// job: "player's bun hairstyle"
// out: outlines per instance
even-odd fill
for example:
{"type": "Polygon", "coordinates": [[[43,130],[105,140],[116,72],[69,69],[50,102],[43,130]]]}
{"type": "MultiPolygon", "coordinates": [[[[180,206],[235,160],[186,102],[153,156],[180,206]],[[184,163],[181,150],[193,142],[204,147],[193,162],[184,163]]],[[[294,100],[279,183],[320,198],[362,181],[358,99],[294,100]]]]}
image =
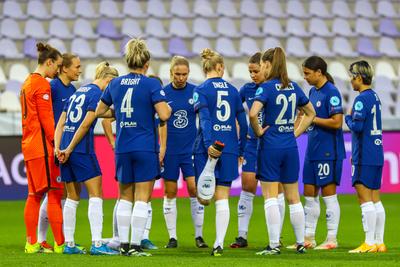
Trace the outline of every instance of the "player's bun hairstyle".
{"type": "Polygon", "coordinates": [[[95,80],[98,79],[103,79],[109,77],[116,77],[119,75],[117,69],[113,67],[111,67],[109,63],[105,61],[103,61],[96,66],[95,73],[95,80]]]}
{"type": "Polygon", "coordinates": [[[134,38],[129,40],[125,47],[125,59],[129,68],[134,70],[135,69],[140,69],[144,67],[144,66],[150,59],[151,58],[150,53],[144,40],[134,38]]]}
{"type": "Polygon", "coordinates": [[[185,57],[176,55],[177,56],[172,57],[170,65],[170,79],[172,82],[173,73],[173,69],[175,66],[182,65],[186,66],[188,69],[189,71],[189,62],[185,57]]]}
{"type": "Polygon", "coordinates": [[[262,56],[261,52],[258,52],[254,54],[250,57],[249,62],[249,64],[256,64],[260,65],[261,56],[262,56]]]}
{"type": "Polygon", "coordinates": [[[66,53],[62,54],[62,62],[61,71],[64,68],[69,68],[72,64],[72,60],[75,58],[80,58],[75,54],[69,53],[66,53]]]}
{"type": "Polygon", "coordinates": [[[202,59],[201,61],[202,63],[203,72],[207,74],[208,73],[214,70],[218,64],[224,65],[224,61],[222,56],[218,53],[208,48],[204,48],[206,49],[203,49],[200,55],[202,59]]]}
{"type": "Polygon", "coordinates": [[[333,84],[334,84],[334,80],[332,76],[327,72],[327,63],[321,57],[317,56],[310,56],[312,57],[308,57],[303,63],[302,66],[311,70],[316,71],[320,70],[322,75],[324,75],[327,79],[327,80],[333,84]]]}
{"type": "Polygon", "coordinates": [[[163,86],[163,82],[161,78],[160,77],[156,75],[151,74],[147,76],[150,78],[155,79],[159,81],[161,85],[162,86],[163,86]]]}
{"type": "Polygon", "coordinates": [[[46,60],[51,59],[54,61],[55,61],[60,57],[62,57],[61,53],[56,49],[48,44],[47,44],[40,42],[36,44],[38,55],[38,64],[40,65],[46,62],[46,60]]]}
{"type": "Polygon", "coordinates": [[[361,76],[364,85],[370,85],[372,84],[372,80],[374,73],[372,68],[367,61],[362,60],[360,61],[354,62],[350,65],[349,70],[351,74],[355,77],[359,75],[361,76]]]}
{"type": "Polygon", "coordinates": [[[271,70],[266,79],[267,80],[275,79],[279,79],[282,85],[281,89],[289,87],[288,86],[290,81],[289,80],[286,65],[286,57],[284,51],[281,47],[277,47],[266,50],[263,54],[261,59],[264,63],[265,62],[267,61],[271,63],[271,70]]]}

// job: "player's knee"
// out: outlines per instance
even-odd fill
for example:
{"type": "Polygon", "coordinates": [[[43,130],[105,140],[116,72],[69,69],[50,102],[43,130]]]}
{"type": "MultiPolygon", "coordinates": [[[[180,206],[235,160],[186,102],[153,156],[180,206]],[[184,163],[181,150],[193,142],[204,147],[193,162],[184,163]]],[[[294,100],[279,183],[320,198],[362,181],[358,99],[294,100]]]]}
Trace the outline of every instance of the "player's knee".
{"type": "Polygon", "coordinates": [[[196,197],[197,191],[196,192],[196,187],[194,186],[192,187],[188,187],[188,193],[190,197],[196,197]]]}
{"type": "Polygon", "coordinates": [[[256,193],[257,185],[257,183],[255,186],[251,184],[252,185],[248,184],[242,184],[242,190],[250,193],[254,194],[256,193]]]}
{"type": "Polygon", "coordinates": [[[175,198],[176,198],[177,192],[177,190],[166,190],[165,192],[165,196],[170,199],[175,198]]]}

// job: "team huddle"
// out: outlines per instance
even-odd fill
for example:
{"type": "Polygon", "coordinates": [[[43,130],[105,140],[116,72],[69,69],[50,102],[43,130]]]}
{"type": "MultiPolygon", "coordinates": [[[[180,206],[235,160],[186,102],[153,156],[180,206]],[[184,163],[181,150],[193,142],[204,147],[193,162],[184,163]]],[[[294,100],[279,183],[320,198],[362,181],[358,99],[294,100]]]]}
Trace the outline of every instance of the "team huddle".
{"type": "Polygon", "coordinates": [[[122,76],[107,62],[100,63],[96,68],[93,81],[76,90],[70,82],[78,80],[81,70],[79,58],[72,54],[62,54],[48,44],[38,43],[38,67],[26,80],[21,88],[22,124],[23,128],[22,149],[25,161],[29,192],[24,213],[27,235],[25,253],[52,253],[137,256],[152,256],[146,250],[158,249],[149,238],[152,220],[151,196],[156,179],[164,179],[164,195],[163,211],[169,238],[166,248],[178,248],[177,223],[177,182],[181,172],[187,185],[195,234],[195,245],[199,248],[209,248],[203,237],[204,204],[208,204],[199,193],[203,185],[199,179],[206,170],[212,172],[215,177],[212,194],[216,210],[216,235],[211,252],[211,256],[221,256],[230,218],[229,198],[231,183],[239,176],[238,167],[242,168],[242,190],[238,204],[238,236],[229,247],[243,248],[248,246],[247,236],[257,184],[261,184],[269,242],[257,255],[280,254],[282,243],[280,239],[285,212],[285,200],[288,204],[290,219],[297,242],[289,247],[302,255],[308,249],[326,250],[338,248],[337,234],[340,218],[340,208],[335,189],[340,183],[345,152],[342,125],[344,120],[352,134],[352,183],[358,193],[366,242],[349,253],[386,252],[384,241],[385,211],[379,197],[383,163],[381,103],[377,94],[371,87],[373,75],[372,67],[365,61],[354,62],[348,67],[352,88],[359,93],[349,111],[343,111],[341,94],[327,70],[327,64],[322,58],[315,56],[308,57],[302,65],[305,80],[312,86],[308,96],[287,75],[285,52],[277,47],[253,54],[248,63],[249,71],[252,82],[244,84],[239,90],[223,79],[224,71],[224,58],[206,47],[200,54],[206,81],[198,85],[189,84],[190,63],[185,57],[173,56],[170,68],[171,82],[165,86],[157,78],[147,74],[151,57],[144,40],[130,39],[125,48],[125,59],[130,73],[122,76]],[[113,239],[103,239],[103,210],[101,170],[94,149],[94,128],[98,118],[102,118],[102,125],[106,136],[115,153],[116,179],[119,186],[119,196],[113,211],[113,239]],[[92,244],[89,251],[75,242],[76,213],[80,198],[81,184],[85,184],[89,197],[88,214],[92,239],[92,244]],[[305,205],[301,204],[298,186],[300,163],[296,139],[305,132],[309,135],[303,171],[305,205]],[[327,238],[317,246],[315,234],[320,212],[320,193],[326,206],[327,238]],[[47,226],[50,224],[55,241],[52,247],[46,241],[47,226]],[[116,121],[116,139],[113,134],[111,124],[116,121]]]}

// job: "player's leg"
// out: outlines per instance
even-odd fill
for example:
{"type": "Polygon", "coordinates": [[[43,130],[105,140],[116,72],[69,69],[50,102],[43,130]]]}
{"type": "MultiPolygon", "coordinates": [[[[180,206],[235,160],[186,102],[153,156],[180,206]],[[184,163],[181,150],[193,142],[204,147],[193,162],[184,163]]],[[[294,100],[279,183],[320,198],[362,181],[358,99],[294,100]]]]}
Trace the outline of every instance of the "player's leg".
{"type": "Polygon", "coordinates": [[[167,154],[164,159],[164,170],[163,174],[164,182],[164,189],[163,212],[165,221],[167,229],[169,235],[169,239],[168,244],[164,247],[169,248],[175,248],[178,246],[177,239],[176,227],[177,221],[177,208],[176,204],[177,186],[177,181],[179,178],[179,155],[169,155],[167,154]]]}
{"type": "MultiPolygon", "coordinates": [[[[188,193],[190,198],[191,208],[191,214],[192,220],[195,230],[195,243],[198,248],[208,248],[208,246],[204,240],[203,237],[204,212],[204,206],[198,202],[196,195],[196,185],[195,180],[194,173],[187,177],[185,179],[187,186],[188,193]]],[[[193,169],[192,165],[191,168],[193,169]]]]}
{"type": "Polygon", "coordinates": [[[217,182],[216,189],[214,198],[215,200],[216,217],[215,221],[216,225],[216,237],[211,255],[214,256],[220,256],[222,255],[224,240],[229,223],[230,216],[229,201],[230,183],[226,184],[222,183],[223,184],[218,185],[218,180],[217,182]]]}
{"type": "MultiPolygon", "coordinates": [[[[147,204],[148,204],[148,218],[146,224],[146,225],[141,242],[141,247],[144,249],[152,249],[154,250],[159,248],[155,245],[153,243],[149,238],[150,232],[152,225],[152,210],[151,197],[150,197],[147,204]]],[[[153,187],[154,189],[155,180],[153,182],[153,187]]]]}
{"type": "MultiPolygon", "coordinates": [[[[37,238],[39,243],[41,244],[43,243],[45,247],[47,245],[46,238],[49,224],[48,220],[47,211],[47,207],[48,199],[47,194],[46,194],[40,206],[39,216],[38,225],[38,236],[37,238]]],[[[51,246],[49,249],[53,250],[52,249],[51,246]]]]}
{"type": "MultiPolygon", "coordinates": [[[[280,183],[279,182],[278,189],[278,197],[277,197],[279,209],[281,220],[281,224],[280,228],[281,238],[282,236],[282,232],[284,221],[286,206],[284,194],[284,189],[282,184],[280,183]]],[[[280,242],[282,246],[282,241],[280,241],[280,242]]]]}
{"type": "Polygon", "coordinates": [[[379,252],[387,252],[387,249],[384,243],[384,239],[385,221],[386,217],[385,210],[381,201],[380,196],[379,189],[375,190],[372,190],[372,200],[373,200],[376,211],[376,219],[375,238],[378,249],[376,250],[379,252]]]}

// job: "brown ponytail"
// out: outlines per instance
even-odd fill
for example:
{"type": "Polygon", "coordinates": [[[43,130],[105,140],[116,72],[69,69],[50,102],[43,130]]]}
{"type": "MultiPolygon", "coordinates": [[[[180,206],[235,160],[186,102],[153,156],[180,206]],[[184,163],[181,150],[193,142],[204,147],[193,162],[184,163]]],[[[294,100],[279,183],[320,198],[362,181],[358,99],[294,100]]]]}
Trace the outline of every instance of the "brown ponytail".
{"type": "Polygon", "coordinates": [[[284,51],[281,47],[274,47],[276,48],[269,49],[265,51],[262,57],[263,62],[267,61],[271,63],[271,70],[267,77],[267,81],[275,78],[280,80],[280,81],[282,85],[282,89],[288,87],[290,82],[288,76],[286,65],[286,57],[284,51]]]}

